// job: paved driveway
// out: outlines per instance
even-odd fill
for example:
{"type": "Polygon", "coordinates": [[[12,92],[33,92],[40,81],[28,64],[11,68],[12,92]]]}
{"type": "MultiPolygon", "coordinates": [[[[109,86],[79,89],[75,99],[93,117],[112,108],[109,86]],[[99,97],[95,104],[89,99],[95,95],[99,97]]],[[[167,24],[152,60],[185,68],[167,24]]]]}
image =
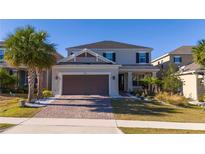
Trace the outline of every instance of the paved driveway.
{"type": "Polygon", "coordinates": [[[41,110],[35,117],[42,118],[72,118],[91,119],[114,119],[112,112],[111,102],[110,98],[102,96],[94,95],[84,96],[86,95],[74,95],[70,96],[60,96],[57,100],[53,101],[46,107],[41,110]]]}

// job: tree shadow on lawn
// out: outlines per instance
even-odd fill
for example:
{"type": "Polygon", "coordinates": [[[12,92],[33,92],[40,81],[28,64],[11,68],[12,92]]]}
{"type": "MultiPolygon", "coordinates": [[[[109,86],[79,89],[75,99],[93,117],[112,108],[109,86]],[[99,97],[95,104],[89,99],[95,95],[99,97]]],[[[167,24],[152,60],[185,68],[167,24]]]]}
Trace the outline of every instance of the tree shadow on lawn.
{"type": "Polygon", "coordinates": [[[178,108],[176,108],[167,106],[168,105],[164,105],[159,102],[155,101],[149,102],[145,101],[131,100],[113,100],[112,102],[113,112],[116,114],[136,115],[140,115],[147,116],[151,115],[160,116],[166,115],[170,113],[183,113],[176,109],[178,108]]]}

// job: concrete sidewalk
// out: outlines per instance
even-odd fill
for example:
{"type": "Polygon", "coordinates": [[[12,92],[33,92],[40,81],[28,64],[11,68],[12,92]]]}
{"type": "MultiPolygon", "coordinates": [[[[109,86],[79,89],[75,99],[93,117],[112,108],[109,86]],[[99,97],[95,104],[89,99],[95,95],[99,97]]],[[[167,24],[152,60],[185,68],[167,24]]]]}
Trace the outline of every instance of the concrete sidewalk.
{"type": "Polygon", "coordinates": [[[205,130],[205,123],[189,123],[173,122],[168,122],[152,121],[143,121],[127,120],[116,120],[117,125],[118,127],[122,127],[139,128],[154,128],[171,129],[176,129],[193,130],[205,130]]]}
{"type": "Polygon", "coordinates": [[[116,121],[114,120],[107,120],[101,119],[103,120],[93,119],[73,119],[53,118],[0,118],[0,123],[6,123],[17,124],[17,126],[10,128],[3,132],[3,133],[10,134],[22,133],[23,134],[68,134],[70,133],[75,134],[118,134],[123,133],[117,128],[116,121]]]}
{"type": "Polygon", "coordinates": [[[40,133],[46,133],[50,134],[57,133],[67,134],[70,133],[75,134],[73,133],[80,134],[114,134],[123,133],[116,127],[149,128],[154,128],[175,129],[197,130],[205,130],[205,123],[187,123],[169,122],[147,121],[122,120],[88,119],[71,119],[65,118],[67,119],[61,118],[8,118],[0,117],[0,123],[6,123],[17,124],[17,126],[11,128],[2,133],[29,133],[33,134],[40,133]]]}

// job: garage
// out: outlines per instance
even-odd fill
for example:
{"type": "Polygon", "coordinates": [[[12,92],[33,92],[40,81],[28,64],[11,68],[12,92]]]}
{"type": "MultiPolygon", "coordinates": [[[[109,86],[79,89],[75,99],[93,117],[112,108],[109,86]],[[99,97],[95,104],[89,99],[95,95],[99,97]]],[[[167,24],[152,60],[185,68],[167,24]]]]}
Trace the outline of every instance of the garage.
{"type": "Polygon", "coordinates": [[[63,75],[62,88],[62,94],[65,95],[106,95],[104,96],[109,95],[109,75],[63,75]]]}

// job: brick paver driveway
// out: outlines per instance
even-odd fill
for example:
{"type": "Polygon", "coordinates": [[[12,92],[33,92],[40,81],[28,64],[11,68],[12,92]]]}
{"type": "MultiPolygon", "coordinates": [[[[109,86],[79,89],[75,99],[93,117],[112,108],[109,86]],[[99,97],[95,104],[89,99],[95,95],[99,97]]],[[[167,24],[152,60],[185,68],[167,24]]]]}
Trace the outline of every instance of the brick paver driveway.
{"type": "Polygon", "coordinates": [[[35,117],[48,118],[74,118],[93,119],[114,119],[114,117],[112,113],[111,100],[110,98],[102,96],[94,95],[84,96],[86,95],[74,95],[70,96],[59,96],[61,97],[56,99],[58,100],[53,101],[39,112],[35,117]]]}

